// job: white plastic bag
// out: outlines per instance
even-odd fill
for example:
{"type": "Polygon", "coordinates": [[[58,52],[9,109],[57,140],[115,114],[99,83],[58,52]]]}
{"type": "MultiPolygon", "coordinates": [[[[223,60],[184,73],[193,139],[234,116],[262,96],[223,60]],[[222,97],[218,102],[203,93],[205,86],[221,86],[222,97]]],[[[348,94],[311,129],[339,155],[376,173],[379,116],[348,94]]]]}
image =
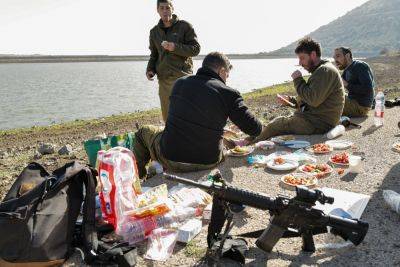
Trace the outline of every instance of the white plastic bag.
{"type": "Polygon", "coordinates": [[[390,190],[383,190],[383,196],[385,201],[391,209],[399,214],[400,214],[400,194],[397,193],[397,192],[390,190]]]}
{"type": "Polygon", "coordinates": [[[147,251],[144,257],[147,259],[159,261],[165,261],[171,256],[178,237],[178,231],[173,229],[158,228],[158,229],[153,230],[148,240],[148,246],[147,251]]]}

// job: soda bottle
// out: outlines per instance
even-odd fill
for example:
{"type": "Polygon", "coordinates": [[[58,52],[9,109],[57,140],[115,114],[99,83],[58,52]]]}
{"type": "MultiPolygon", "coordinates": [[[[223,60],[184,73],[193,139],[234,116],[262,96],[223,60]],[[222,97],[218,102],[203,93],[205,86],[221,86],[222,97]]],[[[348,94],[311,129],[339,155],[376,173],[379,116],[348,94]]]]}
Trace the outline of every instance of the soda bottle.
{"type": "Polygon", "coordinates": [[[188,219],[193,218],[202,214],[202,208],[182,207],[176,207],[171,211],[166,214],[162,215],[150,216],[138,219],[131,218],[127,219],[122,223],[120,228],[117,228],[117,234],[123,237],[125,240],[131,244],[134,244],[143,240],[146,239],[152,230],[163,227],[175,227],[176,225],[185,221],[188,219]]]}
{"type": "Polygon", "coordinates": [[[377,94],[375,98],[375,106],[374,123],[376,127],[382,126],[384,121],[385,97],[381,89],[379,89],[377,94]]]}

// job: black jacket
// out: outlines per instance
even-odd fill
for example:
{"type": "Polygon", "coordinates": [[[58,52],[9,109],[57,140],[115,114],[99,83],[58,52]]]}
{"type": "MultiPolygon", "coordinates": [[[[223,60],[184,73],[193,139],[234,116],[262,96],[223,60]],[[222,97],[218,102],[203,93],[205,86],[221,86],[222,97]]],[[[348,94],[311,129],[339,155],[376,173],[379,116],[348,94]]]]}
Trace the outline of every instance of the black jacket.
{"type": "Polygon", "coordinates": [[[374,89],[375,85],[374,78],[372,71],[369,65],[362,61],[354,60],[352,64],[346,68],[342,74],[343,79],[348,82],[347,91],[348,89],[348,97],[355,100],[362,106],[367,107],[371,107],[374,99],[374,89]]]}
{"type": "Polygon", "coordinates": [[[212,164],[218,162],[222,149],[222,141],[223,129],[226,124],[228,118],[235,124],[245,133],[252,136],[257,136],[260,134],[262,127],[261,123],[252,115],[244,104],[243,99],[238,91],[226,86],[222,79],[213,70],[202,68],[195,75],[179,78],[174,86],[170,99],[170,107],[165,129],[162,135],[161,142],[161,152],[166,159],[177,162],[203,164],[212,164]]]}

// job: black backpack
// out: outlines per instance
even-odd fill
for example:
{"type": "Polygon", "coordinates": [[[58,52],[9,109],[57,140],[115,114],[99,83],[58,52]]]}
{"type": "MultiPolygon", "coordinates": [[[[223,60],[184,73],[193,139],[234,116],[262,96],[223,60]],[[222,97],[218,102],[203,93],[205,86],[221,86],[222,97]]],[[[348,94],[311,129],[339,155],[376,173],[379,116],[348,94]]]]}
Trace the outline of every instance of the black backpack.
{"type": "Polygon", "coordinates": [[[123,243],[108,245],[98,240],[95,222],[95,194],[96,182],[93,176],[95,171],[76,162],[72,162],[54,171],[51,175],[38,163],[31,163],[24,169],[12,186],[0,205],[0,266],[60,266],[74,251],[73,244],[79,243],[84,254],[85,263],[117,264],[121,266],[134,266],[136,262],[136,249],[123,243]],[[82,211],[83,217],[82,223],[77,225],[77,221],[83,203],[82,211]],[[79,228],[79,235],[76,234],[79,228]]]}

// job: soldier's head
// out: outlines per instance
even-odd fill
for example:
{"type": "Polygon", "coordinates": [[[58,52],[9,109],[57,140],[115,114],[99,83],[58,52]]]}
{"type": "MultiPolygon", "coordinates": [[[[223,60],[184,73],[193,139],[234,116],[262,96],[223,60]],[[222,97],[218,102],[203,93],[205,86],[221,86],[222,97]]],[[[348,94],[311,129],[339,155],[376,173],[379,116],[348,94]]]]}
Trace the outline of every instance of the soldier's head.
{"type": "Polygon", "coordinates": [[[333,57],[335,61],[336,66],[341,70],[343,70],[352,63],[353,59],[352,52],[350,48],[344,47],[339,47],[334,50],[334,53],[333,57]]]}
{"type": "Polygon", "coordinates": [[[173,5],[172,0],[157,0],[157,11],[160,16],[161,20],[165,23],[168,23],[171,19],[172,21],[172,16],[174,9],[173,5]]]}
{"type": "Polygon", "coordinates": [[[219,75],[224,82],[226,82],[229,77],[230,70],[232,69],[232,66],[227,56],[222,53],[218,52],[210,52],[204,59],[202,65],[203,68],[206,68],[210,69],[219,75]]]}
{"type": "Polygon", "coordinates": [[[310,72],[314,71],[315,69],[318,65],[320,61],[321,55],[321,47],[319,43],[315,41],[310,37],[305,37],[299,41],[297,46],[295,50],[295,52],[298,57],[299,61],[299,65],[300,65],[305,69],[310,72]]]}

